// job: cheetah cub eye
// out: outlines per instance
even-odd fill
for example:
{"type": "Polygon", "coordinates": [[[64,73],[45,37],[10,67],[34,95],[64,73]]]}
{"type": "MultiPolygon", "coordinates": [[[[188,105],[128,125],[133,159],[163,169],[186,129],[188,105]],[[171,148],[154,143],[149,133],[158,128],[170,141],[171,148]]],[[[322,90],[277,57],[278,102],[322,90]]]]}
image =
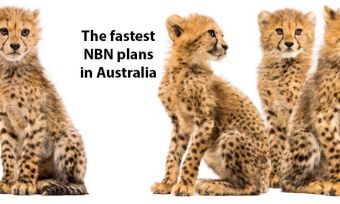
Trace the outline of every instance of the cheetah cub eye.
{"type": "Polygon", "coordinates": [[[29,35],[30,31],[30,30],[25,28],[25,30],[24,28],[21,32],[21,35],[25,37],[29,35]]]}
{"type": "Polygon", "coordinates": [[[0,31],[1,35],[5,36],[8,35],[8,29],[6,28],[1,28],[0,31]]]}
{"type": "Polygon", "coordinates": [[[214,30],[208,30],[209,35],[212,37],[216,37],[216,34],[214,30]]]}
{"type": "Polygon", "coordinates": [[[301,35],[302,31],[303,30],[299,28],[295,30],[295,35],[301,35]]]}
{"type": "Polygon", "coordinates": [[[278,28],[277,27],[276,32],[278,35],[283,35],[284,33],[283,29],[282,28],[278,28]]]}

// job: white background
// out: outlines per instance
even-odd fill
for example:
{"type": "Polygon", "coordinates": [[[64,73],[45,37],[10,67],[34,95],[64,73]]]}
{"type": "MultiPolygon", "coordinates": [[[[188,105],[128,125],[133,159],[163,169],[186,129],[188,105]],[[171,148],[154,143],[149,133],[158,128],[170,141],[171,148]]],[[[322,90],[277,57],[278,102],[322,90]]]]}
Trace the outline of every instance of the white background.
{"type": "MultiPolygon", "coordinates": [[[[325,3],[335,8],[340,7],[340,1],[308,0],[250,0],[224,1],[210,0],[206,1],[190,0],[152,0],[117,1],[107,0],[79,1],[13,0],[1,0],[0,6],[9,5],[41,10],[42,39],[39,48],[41,61],[47,73],[59,92],[76,126],[82,134],[85,142],[88,158],[88,170],[85,180],[90,194],[82,197],[56,197],[0,195],[0,203],[7,203],[111,203],[244,203],[248,202],[255,203],[314,203],[321,202],[325,203],[340,202],[340,197],[283,193],[278,190],[271,189],[268,193],[258,196],[232,197],[208,197],[198,196],[178,198],[170,195],[151,195],[150,187],[153,182],[161,180],[164,173],[165,160],[169,144],[171,127],[170,122],[157,96],[158,85],[163,73],[163,68],[171,44],[165,28],[165,19],[172,14],[186,15],[193,13],[205,14],[213,17],[224,31],[226,40],[230,48],[227,58],[217,63],[212,63],[215,73],[230,81],[250,97],[259,109],[261,108],[256,88],[257,68],[261,58],[261,50],[259,44],[259,33],[257,23],[257,15],[262,10],[273,10],[286,7],[296,8],[305,12],[315,11],[317,18],[315,54],[322,42],[323,24],[322,10],[325,3]],[[83,61],[83,47],[112,47],[117,50],[129,47],[135,50],[154,50],[154,59],[150,61],[131,61],[118,65],[113,61],[83,61]],[[80,79],[80,66],[93,67],[104,66],[113,69],[122,66],[138,69],[142,64],[157,70],[157,79],[80,79]],[[140,32],[156,31],[156,42],[136,43],[82,42],[81,29],[92,29],[99,32],[108,32],[114,29],[121,32],[133,31],[140,32]]],[[[215,175],[202,163],[199,177],[210,178],[215,175]]]]}

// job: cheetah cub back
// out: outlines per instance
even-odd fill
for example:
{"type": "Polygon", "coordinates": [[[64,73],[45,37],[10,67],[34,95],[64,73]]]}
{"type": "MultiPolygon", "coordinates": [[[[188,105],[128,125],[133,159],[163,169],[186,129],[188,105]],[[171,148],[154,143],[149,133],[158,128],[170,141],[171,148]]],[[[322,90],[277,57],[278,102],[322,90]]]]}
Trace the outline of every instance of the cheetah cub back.
{"type": "Polygon", "coordinates": [[[261,36],[261,44],[263,51],[263,57],[259,68],[258,85],[258,89],[267,121],[267,130],[269,135],[270,145],[270,157],[272,165],[272,170],[270,178],[270,187],[280,187],[280,169],[282,165],[282,158],[285,147],[288,122],[301,91],[311,65],[312,50],[314,39],[315,15],[311,13],[304,14],[298,11],[291,9],[283,9],[271,13],[267,11],[263,11],[259,14],[258,19],[261,36]]]}
{"type": "Polygon", "coordinates": [[[264,125],[257,110],[249,99],[229,83],[214,75],[209,65],[209,60],[221,60],[225,55],[228,47],[223,39],[223,32],[211,17],[199,15],[192,15],[186,18],[174,15],[168,18],[166,24],[172,43],[171,55],[166,66],[165,72],[159,88],[159,96],[172,122],[173,128],[166,164],[166,171],[164,179],[159,183],[155,183],[151,188],[152,192],[158,194],[167,194],[171,193],[177,196],[186,196],[193,195],[195,191],[203,195],[242,195],[259,194],[267,191],[269,184],[270,163],[268,156],[268,142],[266,137],[264,125]],[[209,167],[221,178],[217,180],[197,180],[199,165],[203,158],[209,167]],[[182,156],[187,152],[186,157],[182,163],[182,156]]]}
{"type": "Polygon", "coordinates": [[[38,11],[30,11],[13,7],[0,8],[0,118],[1,156],[2,154],[3,176],[0,182],[0,192],[21,195],[33,194],[37,193],[45,195],[74,195],[87,193],[83,180],[85,174],[86,164],[85,151],[81,137],[72,124],[54,87],[46,77],[37,56],[37,45],[39,38],[38,11]]]}
{"type": "Polygon", "coordinates": [[[289,125],[288,138],[289,148],[285,155],[282,187],[283,191],[305,193],[332,195],[340,196],[340,134],[339,136],[340,99],[340,10],[336,11],[326,6],[324,10],[324,16],[326,24],[324,36],[324,43],[321,49],[316,72],[309,78],[304,87],[300,98],[295,108],[289,125]]]}

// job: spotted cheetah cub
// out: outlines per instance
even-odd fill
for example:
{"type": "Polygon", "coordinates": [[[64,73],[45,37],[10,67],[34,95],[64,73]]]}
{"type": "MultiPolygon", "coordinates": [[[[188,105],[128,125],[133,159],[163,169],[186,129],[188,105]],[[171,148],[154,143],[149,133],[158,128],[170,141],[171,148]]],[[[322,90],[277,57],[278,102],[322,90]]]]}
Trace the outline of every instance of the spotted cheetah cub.
{"type": "Polygon", "coordinates": [[[315,14],[311,13],[304,14],[298,11],[291,9],[284,9],[271,13],[263,10],[258,17],[259,26],[261,34],[261,44],[263,51],[263,56],[262,61],[259,67],[258,88],[267,121],[267,128],[269,136],[270,146],[270,157],[272,165],[272,171],[270,177],[270,187],[280,187],[280,172],[281,162],[285,146],[288,122],[307,76],[307,73],[311,66],[312,49],[314,40],[315,14]]]}
{"type": "Polygon", "coordinates": [[[229,83],[214,75],[209,65],[209,60],[221,60],[225,55],[228,47],[223,39],[223,33],[214,20],[209,17],[200,15],[192,15],[186,18],[175,15],[168,18],[166,24],[170,38],[173,42],[170,58],[166,66],[166,70],[159,89],[159,96],[167,111],[172,121],[173,129],[170,147],[166,162],[166,174],[161,183],[156,183],[150,188],[154,194],[166,194],[171,193],[177,196],[189,196],[194,194],[196,185],[196,191],[203,195],[242,195],[259,194],[267,191],[269,183],[270,162],[266,154],[268,146],[265,133],[265,128],[257,110],[249,99],[229,83]],[[196,181],[199,167],[202,158],[215,173],[220,176],[220,180],[202,180],[196,181]],[[182,156],[186,150],[187,154],[182,165],[182,156]],[[180,178],[177,180],[180,172],[180,178]]]}
{"type": "Polygon", "coordinates": [[[306,83],[303,89],[302,94],[293,113],[290,123],[288,136],[289,148],[285,155],[285,164],[283,181],[282,183],[283,191],[320,194],[333,195],[340,196],[340,134],[339,136],[340,99],[340,10],[335,11],[325,6],[325,17],[326,25],[324,37],[324,44],[320,52],[317,70],[306,83]]]}
{"type": "Polygon", "coordinates": [[[0,122],[1,154],[3,169],[3,175],[0,185],[0,192],[21,195],[25,195],[39,193],[45,195],[78,194],[86,194],[86,189],[83,182],[85,172],[86,160],[82,139],[72,124],[54,87],[46,77],[37,56],[37,45],[39,38],[38,11],[30,11],[13,7],[0,8],[0,110],[0,122]]]}

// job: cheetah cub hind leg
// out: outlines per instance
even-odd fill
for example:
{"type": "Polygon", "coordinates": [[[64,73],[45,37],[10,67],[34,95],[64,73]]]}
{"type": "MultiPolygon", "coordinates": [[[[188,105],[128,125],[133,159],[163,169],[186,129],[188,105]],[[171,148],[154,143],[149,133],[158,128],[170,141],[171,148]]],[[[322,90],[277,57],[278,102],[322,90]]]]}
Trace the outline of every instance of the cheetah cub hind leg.
{"type": "Polygon", "coordinates": [[[312,194],[323,194],[324,192],[323,188],[324,178],[323,172],[326,165],[321,157],[321,150],[319,146],[318,142],[313,133],[303,130],[297,129],[291,133],[289,140],[289,151],[287,151],[285,155],[286,164],[285,162],[286,167],[282,171],[283,176],[281,181],[282,191],[285,192],[305,193],[312,194]]]}
{"type": "Polygon", "coordinates": [[[38,180],[37,186],[37,190],[39,194],[46,195],[83,195],[88,194],[87,190],[84,184],[83,179],[85,174],[86,164],[86,158],[85,153],[82,142],[78,133],[74,130],[70,129],[71,130],[64,131],[60,136],[60,140],[56,144],[54,155],[54,165],[56,169],[56,178],[45,180],[38,180]]]}
{"type": "Polygon", "coordinates": [[[299,193],[316,194],[324,194],[324,189],[323,184],[324,186],[324,181],[320,180],[313,181],[309,182],[306,182],[306,184],[300,185],[296,185],[286,180],[282,181],[283,186],[282,189],[283,192],[299,193]]]}
{"type": "Polygon", "coordinates": [[[252,146],[254,143],[251,138],[237,131],[229,131],[221,134],[219,139],[218,139],[216,148],[208,151],[207,158],[204,159],[210,167],[223,179],[217,180],[200,180],[196,182],[196,192],[202,195],[258,195],[267,191],[269,186],[270,162],[268,158],[267,159],[259,147],[252,146]]]}

